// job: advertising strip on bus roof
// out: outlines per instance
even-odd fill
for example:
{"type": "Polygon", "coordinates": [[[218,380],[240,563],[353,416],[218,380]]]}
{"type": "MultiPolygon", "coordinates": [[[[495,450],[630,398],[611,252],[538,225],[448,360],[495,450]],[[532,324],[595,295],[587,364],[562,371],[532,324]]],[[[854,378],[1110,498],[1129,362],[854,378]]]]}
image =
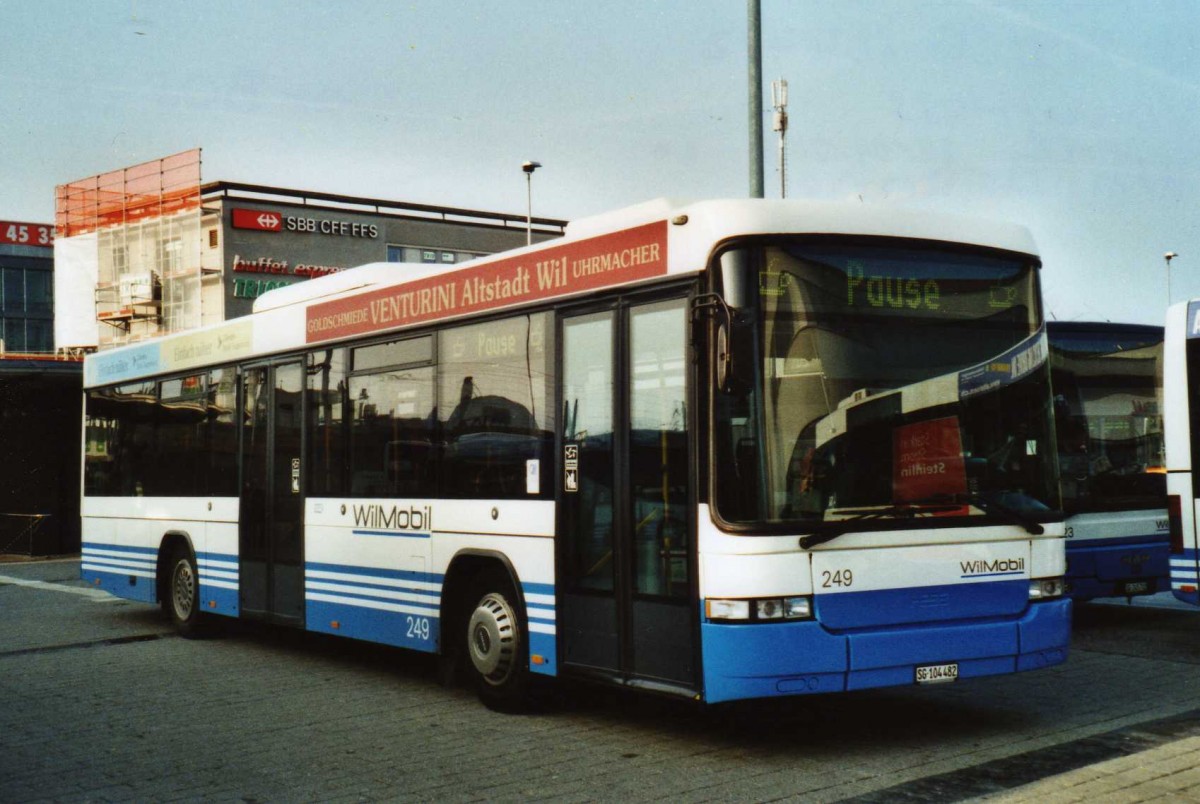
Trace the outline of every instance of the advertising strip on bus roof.
{"type": "Polygon", "coordinates": [[[1036,333],[997,357],[959,373],[959,398],[964,400],[981,393],[989,392],[1020,380],[1046,361],[1048,357],[1048,340],[1045,325],[1036,333]]]}
{"type": "Polygon", "coordinates": [[[250,355],[253,349],[253,325],[249,319],[240,319],[218,328],[191,333],[162,342],[162,370],[167,371],[180,370],[214,363],[219,361],[239,359],[250,355]]]}
{"type": "Polygon", "coordinates": [[[250,319],[241,319],[210,330],[200,331],[128,348],[91,355],[85,362],[85,385],[90,386],[121,382],[128,379],[190,368],[250,356],[253,346],[253,325],[250,319]]]}
{"type": "Polygon", "coordinates": [[[663,275],[667,273],[667,225],[665,220],[593,238],[567,243],[437,276],[376,290],[310,306],[306,315],[306,343],[312,343],[381,331],[398,327],[575,294],[663,275]]]}
{"type": "Polygon", "coordinates": [[[117,382],[133,377],[157,373],[162,369],[158,342],[153,342],[111,352],[102,352],[88,356],[84,364],[84,383],[89,386],[117,382]]]}

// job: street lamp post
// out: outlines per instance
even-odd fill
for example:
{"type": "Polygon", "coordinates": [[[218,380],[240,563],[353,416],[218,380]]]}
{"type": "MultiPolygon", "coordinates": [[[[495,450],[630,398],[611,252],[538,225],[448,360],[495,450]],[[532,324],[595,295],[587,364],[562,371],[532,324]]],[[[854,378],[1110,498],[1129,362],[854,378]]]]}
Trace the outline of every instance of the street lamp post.
{"type": "Polygon", "coordinates": [[[750,198],[764,198],[763,139],[763,116],[761,75],[762,63],[761,30],[761,0],[748,0],[748,36],[749,122],[750,198]]]}
{"type": "Polygon", "coordinates": [[[1177,253],[1168,251],[1164,254],[1164,258],[1166,266],[1167,284],[1168,306],[1172,303],[1171,283],[1170,266],[1173,259],[1179,256],[1177,253]]]}
{"type": "Polygon", "coordinates": [[[522,169],[526,175],[527,179],[527,245],[531,245],[532,241],[532,203],[531,184],[532,176],[535,170],[542,167],[541,163],[534,161],[527,161],[522,164],[522,169]]]}

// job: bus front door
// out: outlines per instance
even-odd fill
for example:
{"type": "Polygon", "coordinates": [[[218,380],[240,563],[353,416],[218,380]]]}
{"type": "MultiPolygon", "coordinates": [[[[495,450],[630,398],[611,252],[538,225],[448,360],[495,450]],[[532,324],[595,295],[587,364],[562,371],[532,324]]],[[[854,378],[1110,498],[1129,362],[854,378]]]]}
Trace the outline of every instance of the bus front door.
{"type": "Polygon", "coordinates": [[[242,372],[242,396],[241,489],[239,523],[240,607],[246,617],[302,626],[304,622],[303,503],[301,468],[302,402],[305,375],[301,363],[251,366],[242,372]]]}
{"type": "Polygon", "coordinates": [[[691,551],[695,494],[691,471],[688,396],[688,318],[685,298],[637,304],[625,303],[561,319],[561,426],[559,494],[559,617],[560,657],[565,669],[607,676],[628,684],[657,684],[693,690],[697,683],[691,551]]]}

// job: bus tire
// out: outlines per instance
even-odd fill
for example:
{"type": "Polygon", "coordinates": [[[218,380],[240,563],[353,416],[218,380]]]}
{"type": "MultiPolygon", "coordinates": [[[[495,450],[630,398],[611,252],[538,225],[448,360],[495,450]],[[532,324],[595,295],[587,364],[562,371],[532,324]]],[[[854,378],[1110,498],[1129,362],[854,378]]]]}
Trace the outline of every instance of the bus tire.
{"type": "Polygon", "coordinates": [[[165,593],[161,601],[163,609],[175,629],[181,636],[190,637],[199,635],[203,617],[200,604],[199,589],[199,579],[196,562],[190,550],[183,546],[175,546],[166,563],[165,593]]]}
{"type": "Polygon", "coordinates": [[[529,692],[528,654],[525,629],[520,602],[506,573],[492,571],[486,572],[477,588],[478,597],[467,621],[466,638],[466,652],[480,699],[489,708],[501,711],[519,711],[527,708],[529,692]]]}

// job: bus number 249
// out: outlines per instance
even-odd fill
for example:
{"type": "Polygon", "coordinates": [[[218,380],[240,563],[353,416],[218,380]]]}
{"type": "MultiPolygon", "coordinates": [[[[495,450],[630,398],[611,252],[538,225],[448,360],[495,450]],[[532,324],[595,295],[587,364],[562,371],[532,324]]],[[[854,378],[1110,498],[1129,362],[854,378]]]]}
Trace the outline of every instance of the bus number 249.
{"type": "Polygon", "coordinates": [[[822,588],[849,587],[853,585],[853,572],[849,569],[842,569],[831,572],[827,571],[822,571],[822,588]]]}
{"type": "Polygon", "coordinates": [[[423,617],[418,617],[408,616],[406,619],[407,629],[406,636],[410,639],[418,639],[427,642],[430,638],[431,630],[430,619],[423,617]]]}

